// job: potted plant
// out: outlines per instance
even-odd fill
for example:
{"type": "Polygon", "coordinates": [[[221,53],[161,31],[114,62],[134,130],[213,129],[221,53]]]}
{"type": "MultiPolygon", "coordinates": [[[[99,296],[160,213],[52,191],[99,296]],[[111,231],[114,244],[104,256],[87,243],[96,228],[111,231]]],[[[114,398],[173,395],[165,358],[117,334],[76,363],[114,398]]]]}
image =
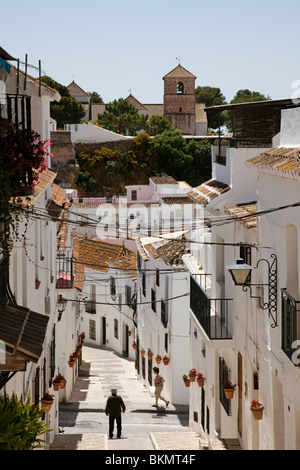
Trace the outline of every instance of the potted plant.
{"type": "Polygon", "coordinates": [[[145,351],[142,347],[141,352],[141,356],[144,357],[145,353],[145,351]]]}
{"type": "Polygon", "coordinates": [[[232,399],[233,397],[236,385],[231,383],[230,381],[226,381],[223,386],[224,392],[227,398],[228,399],[232,399]]]}
{"type": "Polygon", "coordinates": [[[61,386],[61,380],[59,376],[56,376],[53,381],[52,383],[54,390],[55,391],[59,391],[59,390],[61,386]]]}
{"type": "Polygon", "coordinates": [[[161,359],[162,359],[160,354],[157,354],[156,358],[155,359],[157,364],[160,364],[161,363],[161,359]]]}
{"type": "Polygon", "coordinates": [[[128,330],[128,336],[131,336],[131,330],[128,330]]]}
{"type": "Polygon", "coordinates": [[[191,382],[194,382],[196,378],[197,370],[194,368],[192,368],[189,372],[189,377],[191,382]]]}
{"type": "Polygon", "coordinates": [[[199,387],[203,387],[204,385],[204,383],[205,379],[204,374],[203,374],[199,372],[198,374],[197,372],[196,378],[197,384],[198,382],[199,387]]]}
{"type": "Polygon", "coordinates": [[[37,405],[33,404],[30,396],[24,397],[21,395],[19,399],[14,391],[10,397],[4,389],[4,393],[0,397],[0,414],[1,418],[0,433],[0,451],[5,450],[32,450],[36,448],[40,448],[45,447],[46,443],[45,433],[52,431],[45,423],[43,419],[44,410],[40,409],[37,405]]]}
{"type": "Polygon", "coordinates": [[[166,365],[168,365],[170,360],[168,356],[166,355],[165,355],[162,360],[164,361],[162,362],[166,365]]]}
{"type": "Polygon", "coordinates": [[[73,353],[73,355],[72,353],[69,357],[69,361],[68,362],[70,367],[73,367],[77,359],[77,355],[73,353]]]}
{"type": "Polygon", "coordinates": [[[135,350],[137,346],[136,347],[136,343],[133,339],[132,346],[134,350],[135,350]]]}
{"type": "Polygon", "coordinates": [[[252,412],[253,416],[255,420],[261,420],[263,416],[264,405],[262,404],[257,400],[252,400],[250,407],[250,409],[252,412]]]}
{"type": "Polygon", "coordinates": [[[190,387],[190,381],[191,383],[189,376],[185,374],[182,376],[185,386],[188,387],[190,387]]]}
{"type": "Polygon", "coordinates": [[[57,377],[59,378],[61,383],[60,386],[61,389],[65,389],[66,385],[66,381],[67,382],[63,375],[59,373],[57,377]]]}
{"type": "Polygon", "coordinates": [[[85,339],[85,332],[82,332],[80,336],[81,336],[81,343],[83,343],[85,339]]]}
{"type": "Polygon", "coordinates": [[[153,355],[152,351],[150,350],[148,350],[147,357],[148,355],[148,359],[152,359],[153,355]]]}
{"type": "Polygon", "coordinates": [[[54,395],[50,394],[46,392],[42,397],[41,399],[42,407],[45,408],[45,412],[49,412],[52,406],[54,399],[54,395]]]}

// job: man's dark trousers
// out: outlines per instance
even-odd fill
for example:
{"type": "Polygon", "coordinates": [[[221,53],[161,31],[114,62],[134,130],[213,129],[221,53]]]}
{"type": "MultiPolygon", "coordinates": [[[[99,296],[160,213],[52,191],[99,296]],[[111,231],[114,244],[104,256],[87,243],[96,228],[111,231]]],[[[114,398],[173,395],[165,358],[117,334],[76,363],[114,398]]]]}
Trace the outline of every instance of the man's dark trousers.
{"type": "Polygon", "coordinates": [[[116,420],[117,430],[117,437],[121,437],[122,423],[122,421],[121,416],[113,416],[109,415],[109,436],[110,438],[113,437],[114,425],[114,420],[116,420]]]}

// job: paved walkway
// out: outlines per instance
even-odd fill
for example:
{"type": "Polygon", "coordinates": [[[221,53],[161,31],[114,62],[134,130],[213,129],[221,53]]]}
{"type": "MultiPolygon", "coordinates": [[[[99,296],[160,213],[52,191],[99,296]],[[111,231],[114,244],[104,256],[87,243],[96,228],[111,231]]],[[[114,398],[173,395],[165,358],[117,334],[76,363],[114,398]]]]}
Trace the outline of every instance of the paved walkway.
{"type": "MultiPolygon", "coordinates": [[[[197,450],[206,448],[207,443],[203,441],[197,433],[188,431],[188,406],[174,406],[170,403],[168,408],[162,407],[157,410],[153,407],[154,399],[146,387],[137,379],[133,361],[121,357],[114,352],[106,349],[84,346],[82,356],[83,360],[79,375],[68,403],[60,403],[60,415],[73,417],[73,422],[63,428],[64,432],[57,435],[50,446],[50,450],[171,450],[197,450]],[[104,413],[106,400],[111,393],[111,388],[116,388],[126,404],[126,413],[122,415],[123,422],[127,421],[125,427],[125,438],[119,439],[108,439],[107,432],[99,432],[100,429],[106,430],[108,426],[108,419],[104,413]],[[145,416],[152,421],[148,426],[152,429],[159,427],[163,429],[169,426],[167,432],[146,432],[147,427],[144,423],[145,416]],[[185,417],[185,425],[178,425],[176,421],[180,415],[185,417]],[[154,426],[151,418],[156,418],[154,426]],[[98,423],[102,418],[102,427],[98,423]],[[138,432],[139,426],[143,432],[138,432]],[[98,432],[92,432],[96,427],[98,432]]],[[[224,450],[225,446],[218,441],[215,448],[224,450]]]]}

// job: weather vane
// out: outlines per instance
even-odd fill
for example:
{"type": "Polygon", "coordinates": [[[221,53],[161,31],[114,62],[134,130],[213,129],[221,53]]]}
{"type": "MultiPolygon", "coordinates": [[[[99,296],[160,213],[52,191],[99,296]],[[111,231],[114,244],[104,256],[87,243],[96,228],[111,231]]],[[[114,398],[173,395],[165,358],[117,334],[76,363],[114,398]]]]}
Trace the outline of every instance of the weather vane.
{"type": "Polygon", "coordinates": [[[178,60],[179,65],[180,65],[181,57],[180,56],[175,58],[177,59],[175,60],[178,60]]]}

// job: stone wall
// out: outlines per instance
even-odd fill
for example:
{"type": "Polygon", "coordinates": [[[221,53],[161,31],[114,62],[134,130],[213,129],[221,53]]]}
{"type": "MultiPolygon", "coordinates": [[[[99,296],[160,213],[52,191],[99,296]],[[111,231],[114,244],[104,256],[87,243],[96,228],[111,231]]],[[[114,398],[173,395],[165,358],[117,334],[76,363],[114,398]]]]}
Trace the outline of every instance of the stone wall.
{"type": "Polygon", "coordinates": [[[70,131],[52,131],[50,134],[50,138],[52,143],[51,147],[51,151],[53,155],[52,160],[51,166],[54,171],[58,171],[63,167],[71,160],[75,159],[75,149],[71,141],[71,135],[70,131]]]}
{"type": "Polygon", "coordinates": [[[119,147],[123,147],[127,150],[130,150],[133,142],[133,139],[123,139],[125,140],[111,141],[103,142],[99,143],[95,142],[79,142],[75,143],[75,151],[76,157],[79,153],[84,152],[93,152],[96,150],[103,148],[103,147],[111,149],[115,149],[119,147]]]}

